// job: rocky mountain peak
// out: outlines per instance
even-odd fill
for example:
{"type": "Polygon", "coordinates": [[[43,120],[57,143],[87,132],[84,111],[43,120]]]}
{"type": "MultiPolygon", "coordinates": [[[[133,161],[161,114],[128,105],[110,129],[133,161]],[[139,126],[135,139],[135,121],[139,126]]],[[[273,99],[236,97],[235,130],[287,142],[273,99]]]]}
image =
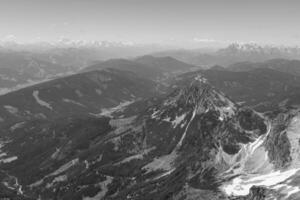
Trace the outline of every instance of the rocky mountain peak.
{"type": "Polygon", "coordinates": [[[195,109],[197,114],[204,113],[208,111],[217,111],[220,115],[220,119],[224,119],[228,115],[232,115],[236,109],[236,105],[221,92],[212,86],[207,80],[207,79],[200,75],[195,77],[194,81],[192,81],[190,85],[182,89],[179,93],[179,100],[185,102],[186,105],[191,106],[195,109]]]}

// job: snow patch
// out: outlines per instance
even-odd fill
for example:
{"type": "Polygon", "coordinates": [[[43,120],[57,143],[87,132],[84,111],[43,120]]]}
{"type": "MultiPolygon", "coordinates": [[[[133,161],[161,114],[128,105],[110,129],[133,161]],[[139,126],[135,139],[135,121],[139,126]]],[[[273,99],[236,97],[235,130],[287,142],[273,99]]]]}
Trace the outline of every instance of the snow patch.
{"type": "Polygon", "coordinates": [[[40,180],[35,182],[29,185],[30,188],[35,187],[37,187],[43,184],[43,179],[40,180]]]}
{"type": "Polygon", "coordinates": [[[13,114],[17,114],[18,112],[18,108],[8,105],[4,105],[4,107],[9,113],[13,114]]]}
{"type": "Polygon", "coordinates": [[[0,159],[1,158],[7,155],[7,153],[3,152],[5,153],[1,153],[0,155],[0,159]]]}
{"type": "Polygon", "coordinates": [[[52,160],[53,159],[56,159],[58,156],[60,152],[60,148],[56,148],[55,152],[51,155],[52,160]]]}
{"type": "Polygon", "coordinates": [[[55,176],[67,170],[71,167],[75,165],[79,162],[79,159],[77,158],[75,159],[74,159],[63,165],[58,169],[52,173],[46,176],[47,177],[51,176],[55,176]]]}
{"type": "Polygon", "coordinates": [[[14,82],[18,82],[17,81],[14,77],[10,77],[6,75],[2,74],[0,74],[0,79],[14,82]]]}
{"type": "Polygon", "coordinates": [[[151,116],[151,119],[156,119],[160,116],[158,116],[160,112],[159,110],[154,110],[154,111],[151,116]]]}
{"type": "Polygon", "coordinates": [[[79,97],[83,97],[83,95],[80,90],[75,90],[76,95],[79,97]]]}
{"type": "Polygon", "coordinates": [[[123,111],[125,107],[133,103],[135,101],[124,101],[126,102],[121,102],[118,106],[110,108],[105,108],[101,110],[101,113],[97,114],[90,113],[93,115],[98,116],[105,116],[112,117],[112,115],[114,112],[118,112],[123,111]]]}
{"type": "Polygon", "coordinates": [[[55,183],[67,181],[68,178],[67,175],[62,175],[55,177],[52,181],[52,182],[47,184],[46,187],[47,188],[51,188],[55,183]]]}
{"type": "Polygon", "coordinates": [[[173,128],[175,128],[185,119],[186,115],[187,114],[183,114],[179,116],[176,116],[176,117],[172,122],[171,117],[167,117],[161,120],[163,121],[172,123],[173,128]]]}
{"type": "Polygon", "coordinates": [[[153,179],[153,180],[157,180],[161,178],[169,175],[173,172],[174,172],[176,168],[174,168],[161,174],[153,179]]]}
{"type": "Polygon", "coordinates": [[[34,92],[33,90],[33,96],[38,104],[47,108],[51,110],[53,110],[53,109],[50,104],[45,101],[41,100],[39,97],[39,91],[35,90],[34,92]]]}
{"type": "Polygon", "coordinates": [[[24,122],[21,122],[17,123],[14,125],[10,127],[10,131],[15,131],[15,130],[20,128],[26,123],[24,122]]]}
{"type": "Polygon", "coordinates": [[[89,163],[86,159],[84,162],[86,170],[87,169],[89,169],[89,163]]]}
{"type": "Polygon", "coordinates": [[[132,160],[141,159],[143,159],[145,155],[146,155],[152,151],[156,149],[156,147],[152,147],[144,150],[140,153],[126,158],[120,162],[116,163],[119,164],[121,164],[129,162],[132,160]]]}
{"type": "Polygon", "coordinates": [[[35,81],[30,79],[28,79],[26,83],[16,85],[16,86],[9,88],[0,88],[0,96],[11,92],[19,90],[23,88],[27,87],[40,83],[45,82],[51,80],[51,78],[47,78],[47,79],[35,81]]]}
{"type": "Polygon", "coordinates": [[[14,161],[18,159],[18,157],[17,156],[14,156],[10,157],[3,159],[0,160],[0,163],[9,163],[14,161]]]}
{"type": "Polygon", "coordinates": [[[177,117],[172,121],[173,128],[175,128],[185,119],[186,115],[187,114],[183,114],[179,116],[175,116],[177,117]]]}
{"type": "Polygon", "coordinates": [[[253,175],[249,177],[249,175],[245,177],[240,177],[234,178],[231,184],[226,185],[222,188],[227,195],[232,196],[243,196],[248,195],[251,187],[255,185],[258,186],[272,186],[276,188],[276,184],[282,183],[294,175],[300,170],[298,169],[292,169],[282,172],[278,171],[274,171],[270,173],[262,175],[253,175]]]}
{"type": "Polygon", "coordinates": [[[114,177],[106,176],[106,180],[98,184],[101,188],[101,190],[98,194],[93,197],[83,197],[83,200],[99,200],[103,198],[106,194],[108,191],[107,185],[108,186],[111,182],[112,184],[113,178],[114,177]]]}
{"type": "Polygon", "coordinates": [[[197,75],[194,79],[200,82],[201,83],[207,83],[207,79],[202,76],[200,75],[201,74],[197,75]]]}
{"type": "Polygon", "coordinates": [[[174,150],[171,154],[165,155],[158,158],[156,158],[151,162],[144,166],[142,169],[146,169],[147,171],[147,173],[154,171],[161,170],[168,171],[172,170],[174,161],[177,157],[177,154],[174,150]]]}
{"type": "Polygon", "coordinates": [[[95,90],[98,95],[102,95],[102,91],[99,89],[95,89],[95,90]]]}
{"type": "Polygon", "coordinates": [[[64,98],[63,97],[63,102],[70,103],[83,107],[87,107],[86,106],[76,101],[70,99],[64,98]]]}

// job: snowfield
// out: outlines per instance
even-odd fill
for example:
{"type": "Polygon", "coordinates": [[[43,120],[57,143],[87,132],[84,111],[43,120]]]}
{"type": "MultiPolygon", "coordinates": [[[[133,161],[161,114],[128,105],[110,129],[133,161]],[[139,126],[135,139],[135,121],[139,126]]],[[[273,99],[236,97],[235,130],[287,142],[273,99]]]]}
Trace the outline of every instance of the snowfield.
{"type": "MultiPolygon", "coordinates": [[[[269,123],[267,134],[259,137],[253,142],[249,144],[243,146],[239,153],[233,156],[228,155],[227,156],[225,152],[219,151],[219,154],[217,158],[217,162],[224,161],[231,166],[223,175],[228,175],[232,177],[237,176],[221,186],[221,190],[225,192],[229,196],[244,196],[248,195],[252,186],[263,186],[277,191],[285,195],[285,199],[296,193],[300,192],[300,187],[296,185],[291,185],[292,178],[300,175],[300,168],[298,167],[296,168],[292,166],[288,169],[284,170],[275,170],[272,164],[270,163],[267,152],[264,147],[263,144],[267,136],[270,132],[270,125],[269,123]]],[[[300,121],[294,119],[291,124],[291,128],[289,130],[293,132],[290,134],[289,139],[295,137],[295,127],[299,126],[294,124],[300,121]]]]}

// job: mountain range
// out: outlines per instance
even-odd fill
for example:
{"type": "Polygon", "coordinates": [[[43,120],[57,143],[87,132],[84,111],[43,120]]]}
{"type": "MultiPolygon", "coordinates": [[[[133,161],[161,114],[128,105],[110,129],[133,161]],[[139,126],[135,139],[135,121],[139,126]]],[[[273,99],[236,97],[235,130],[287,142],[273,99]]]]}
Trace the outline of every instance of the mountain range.
{"type": "MultiPolygon", "coordinates": [[[[229,65],[213,65],[209,70],[202,66],[185,63],[169,56],[159,57],[148,55],[127,59],[89,60],[90,64],[86,67],[78,65],[62,75],[58,75],[68,63],[73,66],[71,57],[61,55],[61,59],[48,63],[47,74],[56,65],[59,72],[55,71],[49,81],[41,78],[42,82],[9,92],[0,96],[0,198],[30,200],[39,199],[128,200],[194,200],[198,199],[233,200],[260,200],[271,199],[296,200],[300,198],[299,178],[300,174],[300,133],[300,79],[297,66],[298,61],[285,59],[257,60],[251,58],[251,62],[240,62],[229,65]]],[[[26,66],[5,64],[3,69],[31,71],[21,55],[20,63],[26,66]]],[[[244,49],[239,46],[239,51],[257,51],[258,47],[244,49]]],[[[39,57],[41,63],[46,62],[47,58],[39,57]]],[[[220,54],[226,54],[220,50],[220,54]]]]}
{"type": "Polygon", "coordinates": [[[300,47],[290,47],[274,46],[268,45],[264,46],[256,44],[242,44],[234,43],[226,47],[210,52],[204,52],[200,50],[174,50],[158,52],[152,55],[159,56],[170,56],[177,59],[187,63],[208,68],[214,65],[228,66],[238,62],[248,62],[246,61],[255,62],[261,62],[272,59],[300,59],[300,47]]]}

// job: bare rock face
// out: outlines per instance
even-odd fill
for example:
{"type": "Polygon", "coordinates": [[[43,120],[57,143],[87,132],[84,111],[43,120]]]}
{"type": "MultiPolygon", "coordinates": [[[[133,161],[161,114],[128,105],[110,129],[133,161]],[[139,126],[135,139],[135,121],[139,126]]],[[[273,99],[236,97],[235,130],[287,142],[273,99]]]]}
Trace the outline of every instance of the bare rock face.
{"type": "Polygon", "coordinates": [[[265,142],[265,146],[268,152],[268,156],[269,158],[276,168],[280,169],[289,166],[292,160],[291,155],[291,145],[289,139],[288,139],[286,130],[292,118],[292,115],[288,113],[284,114],[280,114],[273,120],[273,124],[272,129],[266,141],[265,142]]]}
{"type": "Polygon", "coordinates": [[[251,200],[264,200],[266,196],[265,193],[265,189],[260,187],[253,186],[250,190],[250,193],[248,199],[251,200]]]}

